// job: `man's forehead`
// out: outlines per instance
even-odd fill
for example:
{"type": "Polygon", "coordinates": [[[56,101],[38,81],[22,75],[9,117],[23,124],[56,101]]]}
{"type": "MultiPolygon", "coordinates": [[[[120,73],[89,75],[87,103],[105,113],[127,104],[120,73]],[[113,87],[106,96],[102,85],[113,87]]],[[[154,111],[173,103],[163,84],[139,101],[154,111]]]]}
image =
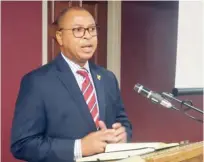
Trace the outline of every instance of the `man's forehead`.
{"type": "Polygon", "coordinates": [[[63,20],[63,24],[78,25],[80,25],[95,24],[95,22],[92,16],[89,12],[82,10],[75,10],[77,11],[73,10],[75,11],[71,11],[66,14],[65,15],[63,20]]]}

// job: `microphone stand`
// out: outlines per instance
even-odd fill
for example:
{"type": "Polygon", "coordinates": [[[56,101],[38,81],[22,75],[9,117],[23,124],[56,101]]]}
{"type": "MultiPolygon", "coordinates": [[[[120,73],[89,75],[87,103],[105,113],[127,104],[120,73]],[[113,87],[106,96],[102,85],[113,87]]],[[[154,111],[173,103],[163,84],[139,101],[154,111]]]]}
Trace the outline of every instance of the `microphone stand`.
{"type": "Polygon", "coordinates": [[[193,110],[200,113],[200,114],[204,114],[204,112],[201,110],[193,106],[192,102],[190,101],[182,101],[174,97],[173,96],[171,93],[163,92],[162,91],[162,95],[167,98],[177,101],[179,104],[180,102],[181,108],[183,105],[187,107],[188,108],[184,109],[184,113],[189,117],[199,122],[203,123],[203,120],[199,119],[196,118],[192,116],[187,113],[188,110],[193,110]]]}

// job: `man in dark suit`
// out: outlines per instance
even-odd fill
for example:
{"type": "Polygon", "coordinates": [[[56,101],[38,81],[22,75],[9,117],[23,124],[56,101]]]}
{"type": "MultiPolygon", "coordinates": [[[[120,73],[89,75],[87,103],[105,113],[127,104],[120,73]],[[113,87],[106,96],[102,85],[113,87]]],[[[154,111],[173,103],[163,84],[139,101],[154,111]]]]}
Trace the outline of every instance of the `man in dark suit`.
{"type": "Polygon", "coordinates": [[[64,162],[73,161],[77,158],[103,152],[108,143],[116,143],[131,141],[132,131],[131,125],[125,112],[117,82],[113,73],[88,61],[92,56],[97,46],[97,28],[94,20],[88,11],[82,8],[71,8],[61,13],[57,20],[58,30],[56,33],[56,39],[60,46],[61,52],[54,60],[46,65],[31,72],[24,76],[21,82],[19,94],[17,99],[12,128],[11,145],[11,151],[16,158],[31,162],[64,162]]]}

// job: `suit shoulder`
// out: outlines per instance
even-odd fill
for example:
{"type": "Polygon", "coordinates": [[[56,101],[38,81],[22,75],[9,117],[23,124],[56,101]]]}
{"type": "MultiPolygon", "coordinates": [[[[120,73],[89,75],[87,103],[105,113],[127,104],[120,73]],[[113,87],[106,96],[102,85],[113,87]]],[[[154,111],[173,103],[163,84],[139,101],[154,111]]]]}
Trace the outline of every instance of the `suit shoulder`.
{"type": "Polygon", "coordinates": [[[36,68],[31,71],[27,72],[29,73],[24,74],[24,77],[23,75],[22,79],[25,78],[36,78],[43,77],[50,73],[51,69],[55,68],[54,67],[52,62],[51,62],[49,63],[48,63],[39,67],[36,68]]]}

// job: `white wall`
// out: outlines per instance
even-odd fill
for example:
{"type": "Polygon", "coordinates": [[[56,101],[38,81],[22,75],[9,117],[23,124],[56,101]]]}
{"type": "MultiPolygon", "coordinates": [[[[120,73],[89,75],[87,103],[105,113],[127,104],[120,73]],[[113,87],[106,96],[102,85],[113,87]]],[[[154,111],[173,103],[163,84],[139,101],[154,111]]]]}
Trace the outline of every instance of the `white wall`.
{"type": "Polygon", "coordinates": [[[203,30],[202,32],[204,25],[203,27],[202,21],[204,21],[202,13],[203,6],[201,1],[180,1],[179,3],[179,7],[178,30],[177,53],[176,68],[176,72],[175,87],[178,88],[199,88],[203,87],[203,77],[202,79],[203,73],[203,54],[204,54],[202,49],[204,45],[203,39],[202,36],[203,30]]]}

